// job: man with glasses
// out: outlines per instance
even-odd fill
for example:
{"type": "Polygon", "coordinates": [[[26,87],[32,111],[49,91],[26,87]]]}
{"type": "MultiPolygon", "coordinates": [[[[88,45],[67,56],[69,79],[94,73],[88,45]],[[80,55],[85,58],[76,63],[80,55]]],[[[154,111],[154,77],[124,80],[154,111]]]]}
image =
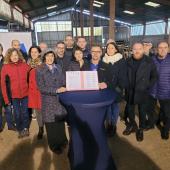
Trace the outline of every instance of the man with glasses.
{"type": "Polygon", "coordinates": [[[64,74],[68,68],[70,64],[71,58],[71,56],[66,56],[65,53],[65,43],[63,41],[59,41],[56,45],[55,49],[56,55],[56,60],[55,62],[60,65],[63,71],[64,74]]]}
{"type": "Polygon", "coordinates": [[[89,71],[96,71],[98,72],[99,86],[100,89],[104,89],[108,87],[109,85],[110,87],[110,85],[109,81],[110,82],[109,78],[111,73],[108,65],[101,60],[102,52],[102,47],[99,45],[93,45],[91,48],[91,54],[92,58],[85,66],[85,68],[89,71]]]}

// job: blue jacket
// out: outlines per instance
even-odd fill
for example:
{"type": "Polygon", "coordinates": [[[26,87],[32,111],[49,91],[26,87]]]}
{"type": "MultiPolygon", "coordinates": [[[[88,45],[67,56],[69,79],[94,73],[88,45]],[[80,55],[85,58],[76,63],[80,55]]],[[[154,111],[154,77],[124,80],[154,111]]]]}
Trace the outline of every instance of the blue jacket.
{"type": "Polygon", "coordinates": [[[151,96],[153,96],[155,98],[163,100],[166,99],[170,99],[170,54],[168,54],[166,58],[162,60],[158,59],[158,56],[154,56],[153,59],[154,62],[156,66],[159,78],[158,80],[151,90],[151,96]]]}

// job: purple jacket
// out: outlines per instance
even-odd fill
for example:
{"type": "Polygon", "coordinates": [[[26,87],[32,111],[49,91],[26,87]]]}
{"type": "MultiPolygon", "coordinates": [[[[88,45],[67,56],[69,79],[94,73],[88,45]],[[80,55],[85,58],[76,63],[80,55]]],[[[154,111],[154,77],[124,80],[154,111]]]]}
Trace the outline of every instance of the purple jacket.
{"type": "Polygon", "coordinates": [[[158,72],[158,76],[159,76],[158,80],[155,84],[151,90],[151,96],[155,97],[154,98],[163,100],[166,99],[170,99],[170,54],[168,54],[166,58],[162,60],[159,59],[158,56],[154,56],[153,59],[154,62],[156,66],[158,72]]]}

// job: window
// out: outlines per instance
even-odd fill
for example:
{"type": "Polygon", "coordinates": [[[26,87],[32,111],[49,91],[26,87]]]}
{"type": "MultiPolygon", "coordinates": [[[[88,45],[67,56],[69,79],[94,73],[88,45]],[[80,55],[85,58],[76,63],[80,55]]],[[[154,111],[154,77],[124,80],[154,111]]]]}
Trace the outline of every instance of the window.
{"type": "Polygon", "coordinates": [[[131,30],[131,35],[134,36],[143,35],[144,27],[144,26],[140,24],[141,25],[132,25],[131,30]]]}
{"type": "Polygon", "coordinates": [[[54,22],[48,21],[50,22],[37,22],[35,25],[36,31],[39,32],[43,32],[58,31],[72,31],[72,28],[71,21],[58,21],[54,22]]]}
{"type": "Polygon", "coordinates": [[[149,35],[160,35],[165,34],[165,27],[166,23],[164,21],[160,20],[161,21],[147,22],[146,25],[146,33],[144,34],[149,35]]]}

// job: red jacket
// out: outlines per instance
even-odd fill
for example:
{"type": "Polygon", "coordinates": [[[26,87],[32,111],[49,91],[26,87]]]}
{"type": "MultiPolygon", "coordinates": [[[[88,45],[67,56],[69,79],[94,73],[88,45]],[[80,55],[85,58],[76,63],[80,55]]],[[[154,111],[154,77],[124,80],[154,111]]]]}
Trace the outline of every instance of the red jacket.
{"type": "Polygon", "coordinates": [[[41,109],[41,95],[39,90],[38,89],[36,81],[36,70],[35,68],[31,70],[29,74],[29,85],[28,100],[28,107],[30,108],[37,109],[41,109]]]}
{"type": "Polygon", "coordinates": [[[6,76],[8,76],[10,83],[9,87],[10,85],[11,98],[22,98],[28,96],[28,73],[30,69],[30,66],[29,66],[25,63],[21,61],[17,62],[19,63],[14,63],[4,64],[2,68],[1,75],[1,82],[2,94],[6,105],[10,103],[10,101],[7,90],[6,83],[6,76]]]}

